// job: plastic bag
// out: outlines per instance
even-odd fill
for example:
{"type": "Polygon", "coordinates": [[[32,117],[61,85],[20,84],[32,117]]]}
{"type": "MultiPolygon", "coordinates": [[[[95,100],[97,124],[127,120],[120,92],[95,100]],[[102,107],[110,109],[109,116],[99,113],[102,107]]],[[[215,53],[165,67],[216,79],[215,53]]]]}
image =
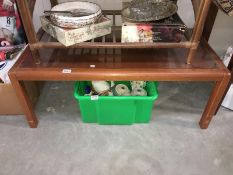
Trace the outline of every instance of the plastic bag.
{"type": "Polygon", "coordinates": [[[21,49],[20,50],[17,54],[14,55],[14,59],[12,60],[1,61],[0,64],[0,83],[4,83],[9,84],[10,82],[10,80],[8,74],[9,70],[12,68],[15,63],[19,58],[24,49],[25,48],[21,49]]]}
{"type": "Polygon", "coordinates": [[[10,53],[15,53],[16,48],[20,48],[24,46],[26,39],[24,31],[22,26],[21,23],[19,14],[17,10],[17,6],[15,0],[0,0],[0,61],[3,61],[12,58],[10,53]]]}

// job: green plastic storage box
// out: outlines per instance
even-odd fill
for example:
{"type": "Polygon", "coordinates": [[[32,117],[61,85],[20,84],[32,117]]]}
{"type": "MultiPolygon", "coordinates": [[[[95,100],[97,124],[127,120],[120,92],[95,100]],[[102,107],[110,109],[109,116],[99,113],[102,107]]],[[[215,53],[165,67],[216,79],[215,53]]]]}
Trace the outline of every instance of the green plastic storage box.
{"type": "MultiPolygon", "coordinates": [[[[151,114],[154,102],[158,97],[157,86],[158,84],[154,82],[147,82],[146,89],[148,93],[148,96],[98,96],[93,98],[93,96],[85,96],[85,87],[91,85],[91,82],[85,81],[79,81],[81,82],[76,82],[74,96],[79,102],[82,119],[83,123],[98,123],[104,125],[130,125],[134,123],[150,123],[151,114]]],[[[114,82],[117,84],[122,83],[126,85],[130,88],[130,82],[114,82]]]]}

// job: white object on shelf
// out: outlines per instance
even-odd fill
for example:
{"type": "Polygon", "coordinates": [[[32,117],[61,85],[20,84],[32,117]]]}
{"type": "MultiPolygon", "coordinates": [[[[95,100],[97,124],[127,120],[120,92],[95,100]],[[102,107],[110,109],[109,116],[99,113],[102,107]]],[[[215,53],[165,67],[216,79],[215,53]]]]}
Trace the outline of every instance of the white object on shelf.
{"type": "MultiPolygon", "coordinates": [[[[229,89],[222,103],[222,107],[223,106],[229,109],[233,110],[233,84],[232,84],[229,89]]],[[[228,67],[229,64],[232,58],[233,54],[233,47],[231,46],[229,47],[228,47],[227,51],[224,57],[223,58],[223,62],[226,67],[228,67]]]]}
{"type": "Polygon", "coordinates": [[[222,104],[222,106],[223,106],[229,109],[233,110],[233,84],[232,84],[229,89],[227,94],[226,95],[226,96],[222,104]]]}
{"type": "Polygon", "coordinates": [[[228,66],[233,55],[233,47],[231,46],[229,46],[226,53],[223,58],[223,62],[226,67],[228,67],[228,66]]]}

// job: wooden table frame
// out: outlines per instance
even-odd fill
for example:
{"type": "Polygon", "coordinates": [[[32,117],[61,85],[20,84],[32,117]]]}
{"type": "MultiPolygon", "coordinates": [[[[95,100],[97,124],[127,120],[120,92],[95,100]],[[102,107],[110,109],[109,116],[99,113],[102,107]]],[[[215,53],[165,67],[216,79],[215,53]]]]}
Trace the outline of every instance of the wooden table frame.
{"type": "Polygon", "coordinates": [[[204,129],[208,128],[209,124],[215,113],[226,88],[230,79],[230,74],[226,67],[224,66],[219,58],[207,44],[204,44],[204,47],[214,56],[212,56],[217,67],[212,69],[195,68],[189,69],[190,68],[171,69],[168,67],[164,68],[150,69],[145,68],[139,69],[104,69],[106,68],[95,69],[94,75],[90,69],[71,67],[72,73],[68,74],[62,73],[62,67],[40,68],[33,67],[31,68],[23,68],[22,63],[23,65],[24,60],[33,59],[33,55],[28,46],[19,60],[10,72],[10,78],[19,98],[21,104],[30,127],[35,128],[38,124],[38,120],[35,114],[33,105],[31,103],[24,86],[22,81],[71,81],[98,80],[135,80],[158,81],[214,81],[215,85],[205,109],[199,123],[201,128],[204,129]]]}
{"type": "MultiPolygon", "coordinates": [[[[26,0],[17,0],[29,42],[29,45],[15,65],[9,73],[12,84],[16,91],[18,97],[23,109],[28,123],[31,128],[36,128],[38,124],[38,120],[35,114],[33,106],[28,96],[24,86],[24,81],[59,81],[110,80],[133,80],[156,81],[211,81],[215,82],[215,85],[205,109],[200,120],[199,124],[202,129],[207,129],[215,113],[230,79],[230,74],[219,58],[204,40],[200,47],[199,44],[201,36],[203,30],[206,17],[208,18],[208,10],[211,4],[211,0],[192,0],[196,16],[196,23],[191,41],[187,45],[177,44],[178,45],[164,43],[155,45],[149,45],[141,44],[140,46],[136,45],[120,45],[117,43],[111,45],[98,43],[93,45],[87,45],[86,43],[74,46],[77,48],[111,48],[115,49],[120,48],[164,48],[168,46],[172,49],[179,47],[187,48],[191,49],[187,53],[187,61],[181,64],[170,59],[167,65],[163,60],[168,59],[161,54],[160,56],[161,63],[154,63],[154,54],[148,55],[145,49],[145,56],[151,57],[151,63],[154,67],[148,64],[142,64],[141,68],[134,68],[135,64],[130,64],[124,68],[113,67],[115,66],[124,67],[123,63],[119,65],[114,65],[110,68],[106,68],[107,64],[101,64],[102,68],[97,69],[94,71],[85,67],[88,63],[82,63],[80,68],[77,63],[77,67],[72,67],[72,64],[69,64],[73,73],[67,74],[62,73],[62,66],[67,64],[60,63],[52,64],[51,67],[43,67],[43,58],[37,56],[40,49],[47,47],[52,48],[61,48],[61,46],[53,43],[49,44],[38,42],[38,34],[36,37],[32,21],[32,14],[34,5],[34,1],[31,1],[32,8],[28,8],[30,4],[26,4],[26,0]],[[209,62],[214,63],[215,67],[202,67],[202,63],[209,63],[204,58],[206,56],[213,61],[209,62]],[[197,48],[201,50],[198,57],[196,56],[197,48]],[[174,64],[179,66],[171,67],[174,64]],[[198,64],[194,64],[197,59],[198,64]],[[30,62],[29,67],[28,62],[30,62]]],[[[55,0],[52,0],[52,5],[56,4],[55,0]]],[[[143,55],[137,59],[145,59],[143,55]]],[[[181,51],[180,54],[186,53],[185,51],[181,51]]],[[[118,57],[122,59],[123,55],[118,57]]],[[[180,58],[178,55],[176,59],[180,58]]],[[[111,57],[115,57],[113,54],[111,57]]],[[[138,55],[132,55],[136,57],[138,55]]],[[[157,52],[159,55],[160,51],[157,52]]]]}

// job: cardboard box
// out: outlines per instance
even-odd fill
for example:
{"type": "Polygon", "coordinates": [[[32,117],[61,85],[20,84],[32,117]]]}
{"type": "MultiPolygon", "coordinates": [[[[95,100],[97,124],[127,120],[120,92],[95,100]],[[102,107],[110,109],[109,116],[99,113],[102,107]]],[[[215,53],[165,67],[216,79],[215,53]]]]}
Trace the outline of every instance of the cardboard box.
{"type": "Polygon", "coordinates": [[[53,24],[49,19],[49,17],[43,16],[40,17],[43,30],[45,31],[60,42],[66,46],[69,46],[86,41],[103,36],[111,33],[111,28],[112,24],[111,20],[105,17],[101,17],[98,21],[97,23],[85,26],[85,27],[74,29],[69,29],[60,27],[53,24]]]}
{"type": "Polygon", "coordinates": [[[135,23],[124,21],[122,27],[122,43],[139,42],[151,42],[149,43],[158,42],[179,42],[184,41],[186,40],[185,35],[187,28],[183,22],[178,15],[179,14],[176,14],[172,16],[163,20],[158,21],[154,22],[140,23],[135,23]]]}
{"type": "MultiPolygon", "coordinates": [[[[17,97],[15,91],[12,86],[11,84],[6,84],[0,83],[0,115],[19,115],[23,114],[23,112],[17,97]]],[[[29,96],[31,101],[35,104],[40,94],[40,85],[37,84],[39,83],[31,82],[27,82],[26,84],[25,82],[25,87],[29,96]]]]}
{"type": "Polygon", "coordinates": [[[0,84],[0,115],[10,115],[23,114],[22,110],[19,103],[14,90],[11,84],[0,84]]]}
{"type": "MultiPolygon", "coordinates": [[[[10,81],[8,75],[9,70],[10,70],[15,63],[20,57],[24,49],[22,49],[22,51],[16,55],[14,59],[12,60],[4,61],[0,62],[0,80],[4,80],[0,82],[0,115],[18,115],[23,114],[23,110],[22,110],[17,97],[15,91],[10,83],[10,81]]],[[[36,104],[38,98],[40,94],[40,90],[42,89],[42,83],[40,82],[26,82],[25,81],[24,86],[26,89],[28,95],[33,104],[36,104]]]]}

